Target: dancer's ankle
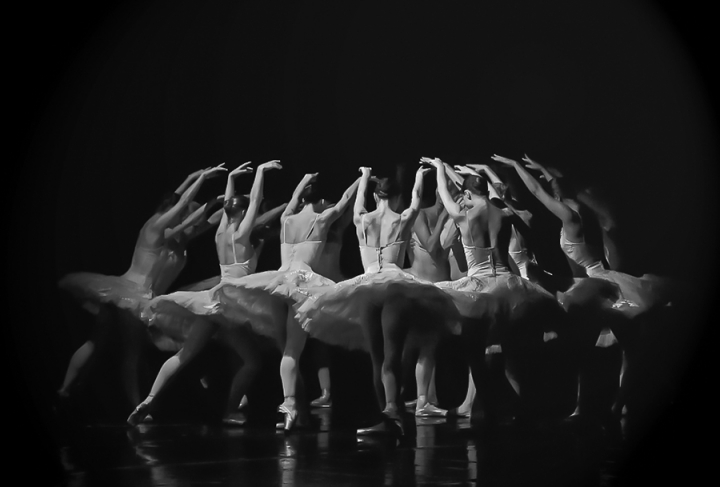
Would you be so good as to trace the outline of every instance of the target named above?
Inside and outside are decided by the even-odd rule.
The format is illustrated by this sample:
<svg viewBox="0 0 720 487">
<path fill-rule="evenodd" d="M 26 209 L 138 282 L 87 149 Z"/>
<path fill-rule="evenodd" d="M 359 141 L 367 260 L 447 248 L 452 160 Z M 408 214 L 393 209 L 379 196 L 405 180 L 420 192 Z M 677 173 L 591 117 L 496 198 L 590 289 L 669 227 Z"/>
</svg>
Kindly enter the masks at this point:
<svg viewBox="0 0 720 487">
<path fill-rule="evenodd" d="M 428 403 L 427 396 L 425 395 L 418 395 L 417 399 L 416 408 L 417 409 L 421 409 L 425 407 Z"/>
</svg>

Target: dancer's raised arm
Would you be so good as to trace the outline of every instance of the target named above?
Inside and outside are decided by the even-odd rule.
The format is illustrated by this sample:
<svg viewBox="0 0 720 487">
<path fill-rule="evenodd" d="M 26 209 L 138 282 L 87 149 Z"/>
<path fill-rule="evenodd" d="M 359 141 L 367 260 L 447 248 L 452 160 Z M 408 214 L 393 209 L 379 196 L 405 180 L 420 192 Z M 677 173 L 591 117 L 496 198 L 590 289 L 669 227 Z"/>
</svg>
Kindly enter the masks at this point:
<svg viewBox="0 0 720 487">
<path fill-rule="evenodd" d="M 447 210 L 443 209 L 438 216 L 436 223 L 431 230 L 428 224 L 427 217 L 422 214 L 419 215 L 414 224 L 413 230 L 417 236 L 418 240 L 424 249 L 432 255 L 443 248 L 441 237 L 449 216 Z"/>
<path fill-rule="evenodd" d="M 251 230 L 255 227 L 257 214 L 263 199 L 264 176 L 266 171 L 274 169 L 283 169 L 278 160 L 273 160 L 262 164 L 257 167 L 253 184 L 250 194 L 248 207 L 244 217 L 238 226 L 237 230 L 241 238 L 245 238 L 249 239 Z"/>
<path fill-rule="evenodd" d="M 249 161 L 242 164 L 229 173 L 228 175 L 224 197 L 224 204 L 228 204 L 235 195 L 235 190 L 234 177 L 241 174 L 251 173 L 254 169 L 248 167 L 251 162 Z M 229 219 L 226 212 L 222 211 L 219 224 L 217 231 L 218 234 L 225 232 L 227 230 L 227 226 Z"/>
<path fill-rule="evenodd" d="M 275 218 L 279 217 L 286 208 L 288 204 L 284 203 L 258 216 L 255 221 L 255 228 L 267 225 L 271 221 Z"/>
<path fill-rule="evenodd" d="M 575 224 L 578 220 L 579 216 L 565 204 L 557 200 L 547 193 L 539 182 L 517 161 L 493 154 L 492 159 L 498 162 L 512 166 L 517 172 L 521 179 L 528 189 L 542 204 L 565 224 Z"/>
<path fill-rule="evenodd" d="M 426 167 L 420 167 L 416 172 L 415 180 L 411 195 L 411 199 L 409 207 L 402 213 L 403 217 L 408 218 L 415 218 L 419 212 L 422 199 L 423 187 L 423 181 L 424 175 L 428 173 L 431 169 Z"/>
<path fill-rule="evenodd" d="M 547 167 L 528 157 L 525 153 L 522 159 L 526 164 L 528 168 L 540 171 L 542 173 L 541 178 L 543 178 L 549 182 L 556 178 L 560 178 L 564 175 L 559 171 L 551 167 Z"/>
<path fill-rule="evenodd" d="M 455 220 L 462 217 L 462 210 L 459 204 L 454 200 L 447 187 L 446 167 L 440 159 L 423 157 L 420 162 L 426 164 L 436 167 L 437 189 L 445 208 L 452 219 Z"/>
<path fill-rule="evenodd" d="M 156 219 L 153 224 L 153 229 L 159 232 L 163 232 L 171 223 L 187 206 L 194 198 L 205 180 L 218 172 L 228 170 L 221 165 L 203 171 L 189 188 L 183 192 L 178 201 L 175 205 Z"/>
<path fill-rule="evenodd" d="M 171 229 L 166 229 L 164 233 L 166 239 L 183 236 L 186 239 L 191 239 L 203 233 L 219 221 L 220 216 L 213 222 L 210 221 L 211 218 L 210 213 L 219 202 L 217 198 L 200 206 L 195 210 L 179 225 Z M 218 214 L 222 210 L 218 210 Z"/>
<path fill-rule="evenodd" d="M 213 168 L 209 167 L 207 168 L 198 170 L 190 174 L 186 178 L 175 191 L 178 198 L 187 190 L 191 183 L 197 180 L 198 177 L 204 172 Z M 217 166 L 220 167 L 224 165 L 224 163 Z"/>
<path fill-rule="evenodd" d="M 318 173 L 314 173 L 310 174 L 305 174 L 303 178 L 297 186 L 294 191 L 290 201 L 287 205 L 281 217 L 281 220 L 296 213 L 300 204 L 302 195 L 308 185 L 312 183 L 316 180 Z"/>
<path fill-rule="evenodd" d="M 481 166 L 479 165 L 457 166 L 456 164 L 455 169 L 458 174 L 468 176 L 474 176 L 483 177 L 480 171 L 471 166 Z M 505 201 L 503 197 L 499 194 L 495 186 L 502 182 L 496 183 L 491 179 L 490 180 L 491 184 L 488 185 L 488 190 L 489 198 L 499 200 L 503 202 Z M 499 177 L 498 179 L 496 175 L 496 177 L 499 182 Z"/>
<path fill-rule="evenodd" d="M 353 182 L 350 187 L 348 187 L 338 202 L 332 207 L 323 212 L 323 216 L 330 224 L 339 218 L 349 206 L 352 200 L 356 195 L 362 176 Z"/>
<path fill-rule="evenodd" d="M 449 184 L 451 183 L 455 185 L 458 189 L 462 188 L 464 180 L 462 176 L 455 171 L 448 163 L 442 163 L 445 169 L 445 173 Z"/>
<path fill-rule="evenodd" d="M 358 169 L 361 173 L 361 177 L 359 179 L 358 187 L 354 205 L 354 218 L 356 225 L 359 221 L 361 215 L 367 212 L 365 205 L 365 200 L 367 188 L 367 184 L 370 178 L 371 172 L 371 168 L 367 167 L 362 167 Z"/>
</svg>

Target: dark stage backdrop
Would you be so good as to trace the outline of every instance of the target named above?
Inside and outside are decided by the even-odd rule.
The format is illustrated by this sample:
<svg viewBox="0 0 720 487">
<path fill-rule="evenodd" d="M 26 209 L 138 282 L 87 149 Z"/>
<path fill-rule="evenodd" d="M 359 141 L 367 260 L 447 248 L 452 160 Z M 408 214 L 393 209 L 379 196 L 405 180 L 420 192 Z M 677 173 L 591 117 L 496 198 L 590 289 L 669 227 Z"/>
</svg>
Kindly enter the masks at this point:
<svg viewBox="0 0 720 487">
<path fill-rule="evenodd" d="M 361 164 L 388 173 L 397 162 L 413 166 L 420 156 L 440 156 L 455 164 L 473 156 L 482 162 L 494 153 L 519 158 L 524 153 L 591 181 L 608 195 L 618 212 L 623 249 L 632 270 L 691 279 L 712 290 L 716 265 L 717 100 L 710 35 L 710 9 L 700 2 L 641 2 L 515 1 L 418 4 L 413 3 L 230 1 L 172 1 L 118 1 L 28 6 L 7 20 L 18 28 L 9 50 L 13 68 L 5 75 L 17 82 L 6 98 L 20 108 L 12 121 L 22 132 L 8 144 L 21 148 L 21 159 L 7 161 L 5 184 L 11 215 L 9 259 L 11 298 L 10 370 L 41 434 L 50 400 L 77 340 L 65 299 L 56 293 L 56 280 L 67 272 L 83 270 L 121 275 L 129 265 L 137 233 L 165 190 L 175 189 L 189 172 L 224 161 L 231 168 L 242 162 L 281 159 L 285 169 L 268 175 L 265 195 L 276 203 L 285 202 L 304 173 L 319 171 L 334 199 L 357 177 Z M 215 275 L 217 265 L 210 236 L 189 248 L 189 264 L 178 285 Z M 207 183 L 203 197 L 223 193 L 223 178 Z M 240 190 L 249 189 L 250 177 L 240 181 Z"/>
</svg>

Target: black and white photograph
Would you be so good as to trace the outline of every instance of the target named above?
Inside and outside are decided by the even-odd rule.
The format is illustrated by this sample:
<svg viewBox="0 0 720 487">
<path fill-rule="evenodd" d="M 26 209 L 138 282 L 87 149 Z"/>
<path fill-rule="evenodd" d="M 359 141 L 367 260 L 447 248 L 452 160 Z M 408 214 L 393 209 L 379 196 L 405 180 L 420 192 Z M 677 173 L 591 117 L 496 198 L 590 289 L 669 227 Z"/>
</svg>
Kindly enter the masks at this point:
<svg viewBox="0 0 720 487">
<path fill-rule="evenodd" d="M 716 460 L 717 285 L 718 83 L 714 14 L 710 3 L 637 0 L 531 0 L 434 2 L 111 0 L 104 2 L 19 4 L 8 14 L 10 144 L 20 151 L 4 165 L 5 206 L 9 209 L 5 319 L 5 477 L 16 483 L 51 487 L 330 486 L 581 486 L 694 485 L 712 477 Z"/>
</svg>

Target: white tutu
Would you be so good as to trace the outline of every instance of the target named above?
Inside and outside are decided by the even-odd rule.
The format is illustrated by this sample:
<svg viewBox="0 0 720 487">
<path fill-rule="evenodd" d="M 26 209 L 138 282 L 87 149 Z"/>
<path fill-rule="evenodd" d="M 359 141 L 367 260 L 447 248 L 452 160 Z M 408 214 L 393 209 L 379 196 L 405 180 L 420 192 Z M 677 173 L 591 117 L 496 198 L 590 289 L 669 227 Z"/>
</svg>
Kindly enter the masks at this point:
<svg viewBox="0 0 720 487">
<path fill-rule="evenodd" d="M 380 272 L 370 272 L 322 289 L 312 288 L 307 289 L 307 297 L 304 303 L 296 307 L 296 318 L 306 332 L 323 342 L 352 350 L 357 349 L 368 350 L 363 329 L 366 311 L 375 306 L 380 306 L 389 298 L 400 295 L 414 299 L 446 318 L 444 323 L 438 323 L 438 326 L 448 328 L 452 333 L 460 334 L 459 316 L 451 298 L 431 282 L 419 279 L 395 266 L 387 266 Z"/>
<path fill-rule="evenodd" d="M 66 274 L 59 282 L 58 286 L 69 293 L 83 304 L 89 303 L 94 304 L 112 304 L 120 308 L 128 310 L 139 317 L 142 310 L 149 300 L 153 298 L 153 291 L 121 276 L 111 276 L 86 272 Z M 97 313 L 100 309 L 89 308 L 92 312 Z"/>
<path fill-rule="evenodd" d="M 214 300 L 219 303 L 219 312 L 229 320 L 248 323 L 256 333 L 272 338 L 280 347 L 284 344 L 286 333 L 287 311 L 301 304 L 308 296 L 308 288 L 319 289 L 334 286 L 334 282 L 308 269 L 268 271 L 250 275 L 232 283 L 225 283 L 214 289 Z"/>
</svg>

